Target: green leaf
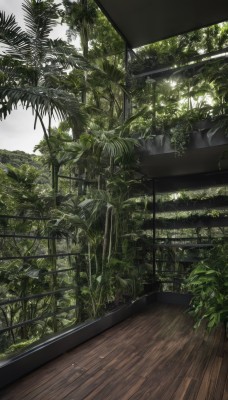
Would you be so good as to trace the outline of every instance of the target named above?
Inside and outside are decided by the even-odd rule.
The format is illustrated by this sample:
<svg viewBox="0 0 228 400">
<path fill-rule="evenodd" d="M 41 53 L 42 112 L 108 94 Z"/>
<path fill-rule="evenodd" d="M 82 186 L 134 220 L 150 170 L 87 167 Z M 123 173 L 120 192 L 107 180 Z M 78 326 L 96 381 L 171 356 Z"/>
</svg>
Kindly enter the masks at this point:
<svg viewBox="0 0 228 400">
<path fill-rule="evenodd" d="M 25 275 L 33 279 L 39 279 L 39 277 L 40 271 L 36 269 L 30 268 L 25 271 Z"/>
</svg>

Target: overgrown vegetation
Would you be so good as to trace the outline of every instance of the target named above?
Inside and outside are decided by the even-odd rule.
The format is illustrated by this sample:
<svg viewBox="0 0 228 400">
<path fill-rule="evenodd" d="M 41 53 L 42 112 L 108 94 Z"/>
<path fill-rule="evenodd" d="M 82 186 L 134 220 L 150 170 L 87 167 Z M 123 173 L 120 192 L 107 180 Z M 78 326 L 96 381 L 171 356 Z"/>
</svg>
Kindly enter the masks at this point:
<svg viewBox="0 0 228 400">
<path fill-rule="evenodd" d="M 26 25 L 25 31 L 18 26 L 14 17 L 0 11 L 0 42 L 6 46 L 0 61 L 0 117 L 5 118 L 19 105 L 33 110 L 35 126 L 41 125 L 44 137 L 36 147 L 41 156 L 32 157 L 16 152 L 0 151 L 0 239 L 1 249 L 0 280 L 0 326 L 2 330 L 0 346 L 3 355 L 89 318 L 100 316 L 110 308 L 140 296 L 144 290 L 144 284 L 153 281 L 151 242 L 151 229 L 144 229 L 143 224 L 151 213 L 149 205 L 151 199 L 137 193 L 135 188 L 141 180 L 137 150 L 140 144 L 139 138 L 150 138 L 161 133 L 169 134 L 179 153 L 186 149 L 187 139 L 185 134 L 192 130 L 199 118 L 209 118 L 211 122 L 225 126 L 227 114 L 227 89 L 224 83 L 227 72 L 226 64 L 213 65 L 209 70 L 192 70 L 189 77 L 181 74 L 157 81 L 148 84 L 144 79 L 134 80 L 129 88 L 125 81 L 124 64 L 124 45 L 92 1 L 83 0 L 75 2 L 63 1 L 64 9 L 59 8 L 52 0 L 25 0 L 23 6 Z M 218 49 L 226 44 L 227 24 L 192 34 L 154 45 L 137 52 L 141 65 L 150 61 L 150 67 L 156 68 L 164 64 L 181 65 L 188 62 L 188 57 L 210 49 L 215 42 Z M 178 249 L 170 248 L 163 252 L 162 264 L 157 263 L 157 274 L 160 279 L 167 279 L 167 271 L 175 276 L 190 270 L 178 258 Z M 54 26 L 62 20 L 69 25 L 68 38 L 80 37 L 81 51 L 61 39 L 51 40 L 49 36 Z M 132 114 L 124 122 L 123 113 L 123 94 L 132 95 Z M 172 233 L 163 229 L 160 237 L 169 243 Z M 53 121 L 56 116 L 63 121 L 55 128 Z M 138 67 L 134 61 L 130 68 L 135 72 Z M 44 124 L 44 116 L 48 116 L 48 123 Z M 176 291 L 182 290 L 177 282 Z M 151 53 L 155 57 L 151 65 Z M 175 267 L 171 269 L 170 259 Z M 186 259 L 190 252 L 185 251 Z"/>
<path fill-rule="evenodd" d="M 190 274 L 187 280 L 187 284 L 193 295 L 193 298 L 191 304 L 191 312 L 196 320 L 196 328 L 205 320 L 206 325 L 209 330 L 217 326 L 222 322 L 223 323 L 227 334 L 228 313 L 228 298 L 227 294 L 228 284 L 228 272 L 227 245 L 222 246 L 219 246 L 211 251 L 209 255 L 196 266 Z"/>
<path fill-rule="evenodd" d="M 152 138 L 158 135 L 164 135 L 169 137 L 172 146 L 179 155 L 183 154 L 189 143 L 192 131 L 205 132 L 209 131 L 212 136 L 220 129 L 227 134 L 227 86 L 225 82 L 228 72 L 227 63 L 222 50 L 228 46 L 227 23 L 225 23 L 196 31 L 146 46 L 138 50 L 130 65 L 130 71 L 133 75 L 132 82 L 132 109 L 146 105 L 144 116 L 135 124 L 135 128 L 145 139 Z M 216 57 L 216 51 L 222 53 Z"/>
</svg>

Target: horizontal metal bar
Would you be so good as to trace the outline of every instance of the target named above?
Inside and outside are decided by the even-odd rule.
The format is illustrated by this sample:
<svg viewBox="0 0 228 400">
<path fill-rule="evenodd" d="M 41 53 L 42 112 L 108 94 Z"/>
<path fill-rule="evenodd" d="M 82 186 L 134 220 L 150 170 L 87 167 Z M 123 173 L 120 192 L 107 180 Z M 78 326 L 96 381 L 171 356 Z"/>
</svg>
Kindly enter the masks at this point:
<svg viewBox="0 0 228 400">
<path fill-rule="evenodd" d="M 167 280 L 165 281 L 161 281 L 161 285 L 162 284 L 166 283 L 167 285 L 167 283 L 172 284 L 173 284 L 177 283 L 172 280 Z M 181 283 L 181 282 L 180 281 L 180 283 Z"/>
<path fill-rule="evenodd" d="M 14 260 L 19 259 L 25 260 L 28 259 L 41 259 L 54 258 L 70 256 L 75 256 L 79 254 L 77 253 L 58 253 L 60 254 L 51 255 L 27 256 L 16 256 L 0 257 L 0 261 Z"/>
<path fill-rule="evenodd" d="M 4 333 L 11 330 L 19 328 L 26 325 L 31 324 L 40 320 L 44 320 L 44 319 L 52 317 L 58 315 L 63 312 L 73 310 L 71 309 L 76 309 L 77 306 L 75 305 L 73 306 L 72 306 L 61 309 L 62 310 L 56 313 L 51 313 L 51 312 L 35 318 L 13 325 L 9 327 L 6 327 L 2 329 L 0 329 L 0 334 Z"/>
<path fill-rule="evenodd" d="M 156 241 L 165 241 L 169 242 L 182 241 L 186 241 L 199 240 L 199 238 L 195 237 L 179 237 L 173 238 L 175 237 L 169 238 L 156 238 Z M 228 240 L 228 237 L 224 236 L 225 237 L 212 237 L 211 240 L 218 240 L 222 242 L 226 240 Z M 200 239 L 202 240 L 207 239 L 208 241 L 208 235 L 206 236 L 201 236 Z M 219 243 L 212 243 L 215 244 L 221 244 Z"/>
<path fill-rule="evenodd" d="M 202 248 L 207 247 L 205 248 L 210 248 L 214 246 L 214 244 L 203 244 L 183 243 L 177 243 L 173 244 L 172 243 L 168 244 L 157 244 L 153 245 L 152 243 L 152 247 L 154 246 L 156 248 L 173 248 L 178 247 L 195 248 Z"/>
<path fill-rule="evenodd" d="M 44 236 L 30 235 L 20 234 L 4 233 L 0 232 L 0 237 L 15 238 L 20 238 L 37 239 L 53 239 L 53 237 L 49 236 Z"/>
<path fill-rule="evenodd" d="M 155 70 L 146 71 L 138 74 L 132 74 L 133 78 L 137 79 L 150 76 L 154 76 L 161 77 L 165 75 L 171 75 L 185 71 L 190 70 L 198 69 L 203 66 L 205 66 L 207 62 L 209 66 L 219 62 L 222 63 L 226 63 L 227 61 L 227 55 L 222 55 L 219 57 L 215 58 L 211 58 L 200 62 L 196 62 L 191 64 L 187 64 L 179 67 L 167 67 L 159 68 Z"/>
<path fill-rule="evenodd" d="M 172 259 L 170 262 L 170 258 L 164 259 L 160 259 L 156 258 L 156 263 L 160 263 L 162 262 L 167 263 L 168 261 L 170 265 L 172 262 L 189 263 L 194 263 L 198 262 L 202 260 L 202 258 L 192 259 L 176 259 L 172 261 Z"/>
<path fill-rule="evenodd" d="M 228 52 L 228 47 L 225 47 L 225 48 L 218 50 L 201 54 L 196 55 L 189 59 L 188 64 L 183 65 L 176 68 L 186 68 L 190 66 L 194 66 L 197 65 L 191 62 L 202 60 L 204 63 L 211 60 L 218 60 L 216 59 L 224 58 L 226 53 Z M 140 77 L 145 76 L 145 74 L 156 73 L 166 71 L 172 71 L 174 67 L 172 66 L 166 66 L 162 68 L 158 68 L 150 71 L 147 71 L 140 73 L 133 74 L 133 77 L 137 78 Z M 215 58 L 213 57 L 217 55 L 219 55 L 222 57 L 217 57 Z M 207 58 L 207 60 L 204 59 Z"/>
<path fill-rule="evenodd" d="M 83 178 L 76 177 L 72 177 L 63 175 L 58 175 L 59 178 L 68 179 L 68 180 L 83 181 L 85 183 L 90 183 L 88 184 L 96 183 L 96 181 L 89 181 Z"/>
<path fill-rule="evenodd" d="M 34 217 L 20 216 L 4 215 L 0 215 L 0 219 L 14 219 L 31 220 L 45 220 L 43 221 L 51 220 L 51 218 L 45 217 Z"/>
<path fill-rule="evenodd" d="M 169 271 L 168 270 L 160 271 L 157 267 L 156 272 L 156 274 L 162 278 L 162 277 L 165 278 L 166 276 L 170 279 L 173 278 L 171 279 L 179 278 L 181 276 L 187 276 L 191 273 L 192 269 L 187 270 L 183 272 Z"/>
<path fill-rule="evenodd" d="M 64 272 L 75 270 L 77 270 L 77 268 L 67 268 L 69 269 L 64 269 L 55 271 L 41 272 L 40 275 L 53 275 Z"/>
<path fill-rule="evenodd" d="M 55 294 L 63 292 L 72 290 L 76 288 L 76 286 L 70 286 L 68 287 L 62 288 L 54 291 L 50 291 L 45 293 L 35 294 L 30 296 L 15 298 L 4 300 L 0 300 L 0 306 L 4 306 L 10 304 L 23 301 L 28 301 L 32 299 L 37 299 L 50 296 L 54 294 L 55 296 Z"/>
</svg>

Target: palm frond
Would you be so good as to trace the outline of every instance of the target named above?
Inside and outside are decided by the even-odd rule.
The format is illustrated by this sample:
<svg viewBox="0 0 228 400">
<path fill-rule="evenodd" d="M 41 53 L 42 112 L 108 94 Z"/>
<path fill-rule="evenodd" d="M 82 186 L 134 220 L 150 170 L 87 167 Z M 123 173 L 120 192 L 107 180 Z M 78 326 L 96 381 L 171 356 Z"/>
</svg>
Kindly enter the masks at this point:
<svg viewBox="0 0 228 400">
<path fill-rule="evenodd" d="M 95 192 L 91 192 L 91 198 L 87 198 L 79 204 L 80 211 L 81 210 L 79 214 L 82 219 L 87 221 L 87 224 L 90 225 L 97 219 L 102 215 L 106 212 L 105 211 L 106 207 L 111 207 L 111 203 L 109 201 L 109 194 L 105 191 L 100 190 Z"/>
<path fill-rule="evenodd" d="M 133 124 L 137 121 L 137 119 L 144 116 L 146 111 L 146 107 L 144 107 L 136 113 L 132 115 L 125 121 L 124 122 L 119 128 L 120 131 L 124 131 L 128 130 L 131 126 Z"/>
<path fill-rule="evenodd" d="M 106 142 L 104 146 L 103 151 L 113 158 L 118 157 L 126 156 L 130 153 L 133 152 L 134 147 L 134 143 L 132 139 L 128 138 L 113 137 L 108 141 L 110 142 Z"/>
<path fill-rule="evenodd" d="M 79 215 L 67 213 L 64 213 L 60 211 L 58 211 L 57 216 L 48 222 L 49 233 L 54 234 L 59 237 L 68 236 L 69 236 L 69 231 L 73 228 L 81 229 L 85 231 L 87 231 L 88 228 L 85 222 L 81 219 Z"/>
<path fill-rule="evenodd" d="M 109 63 L 106 59 L 102 64 L 101 68 L 97 66 L 95 67 L 94 65 L 94 72 L 92 76 L 90 78 L 91 81 L 96 81 L 97 85 L 103 87 L 104 81 L 108 84 L 112 83 L 118 87 L 125 93 L 129 95 L 128 91 L 126 89 L 124 82 L 125 76 L 123 71 L 114 65 Z"/>
<path fill-rule="evenodd" d="M 43 42 L 45 43 L 49 36 L 53 28 L 57 24 L 58 12 L 58 5 L 52 3 L 48 1 L 41 0 L 34 0 L 32 1 L 28 0 L 24 0 L 22 7 L 25 15 L 24 19 L 26 26 L 26 30 L 31 38 L 34 40 L 33 45 L 41 44 Z"/>
<path fill-rule="evenodd" d="M 136 140 L 132 138 L 121 137 L 117 134 L 115 132 L 109 131 L 111 132 L 104 132 L 99 138 L 99 147 L 102 147 L 103 152 L 110 157 L 116 158 L 117 157 L 126 157 L 130 154 L 133 153 L 135 145 L 138 144 Z"/>
<path fill-rule="evenodd" d="M 102 68 L 108 79 L 113 82 L 119 84 L 119 83 L 124 81 L 124 72 L 122 71 L 114 65 L 105 60 L 104 62 L 103 60 Z"/>
<path fill-rule="evenodd" d="M 60 119 L 65 119 L 69 117 L 77 123 L 83 123 L 85 119 L 85 116 L 78 103 L 75 97 L 65 91 L 56 89 L 39 87 L 13 88 L 4 87 L 0 89 L 0 102 L 1 106 L 0 111 L 0 119 L 5 118 L 13 109 L 17 109 L 18 105 L 21 104 L 23 108 L 27 109 L 31 107 L 34 112 L 39 114 L 41 118 L 45 115 L 55 116 Z"/>
<path fill-rule="evenodd" d="M 17 182 L 20 182 L 20 178 L 19 174 L 16 173 L 14 169 L 9 166 L 6 167 L 5 165 L 3 169 L 1 165 L 1 167 L 9 178 L 10 178 Z"/>
<path fill-rule="evenodd" d="M 0 43 L 1 43 L 7 46 L 7 51 L 13 58 L 18 59 L 22 59 L 24 55 L 30 53 L 30 42 L 27 34 L 21 28 L 17 23 L 13 14 L 6 16 L 6 13 L 4 11 L 0 11 Z"/>
<path fill-rule="evenodd" d="M 2 86 L 11 85 L 16 85 L 20 84 L 22 85 L 26 83 L 31 85 L 34 81 L 36 77 L 37 72 L 35 68 L 31 66 L 28 65 L 22 61 L 13 59 L 10 55 L 4 55 L 0 60 L 0 70 L 4 75 L 4 80 L 2 84 Z"/>
<path fill-rule="evenodd" d="M 51 63 L 53 67 L 54 64 L 60 65 L 64 68 L 68 68 L 70 67 L 83 70 L 91 70 L 95 68 L 81 55 L 77 53 L 74 46 L 71 45 L 60 39 L 54 39 L 56 40 L 49 39 L 47 42 L 47 54 L 44 60 L 47 63 Z"/>
</svg>

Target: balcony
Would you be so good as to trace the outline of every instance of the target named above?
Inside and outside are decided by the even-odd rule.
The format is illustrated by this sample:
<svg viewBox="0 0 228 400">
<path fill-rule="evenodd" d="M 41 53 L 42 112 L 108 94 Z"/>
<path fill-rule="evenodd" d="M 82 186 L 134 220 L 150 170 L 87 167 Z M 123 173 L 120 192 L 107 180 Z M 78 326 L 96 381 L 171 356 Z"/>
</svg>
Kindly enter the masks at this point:
<svg viewBox="0 0 228 400">
<path fill-rule="evenodd" d="M 1 400 L 34 400 L 43 399 L 47 400 L 58 399 L 78 400 L 87 399 L 121 399 L 142 400 L 146 399 L 155 400 L 171 400 L 190 399 L 199 400 L 208 399 L 225 400 L 228 393 L 226 379 L 228 366 L 227 345 L 222 328 L 217 329 L 211 334 L 206 334 L 202 331 L 193 331 L 193 321 L 181 306 L 155 303 L 146 307 L 143 312 L 134 315 L 67 353 L 50 362 L 9 386 L 0 392 Z"/>
</svg>

